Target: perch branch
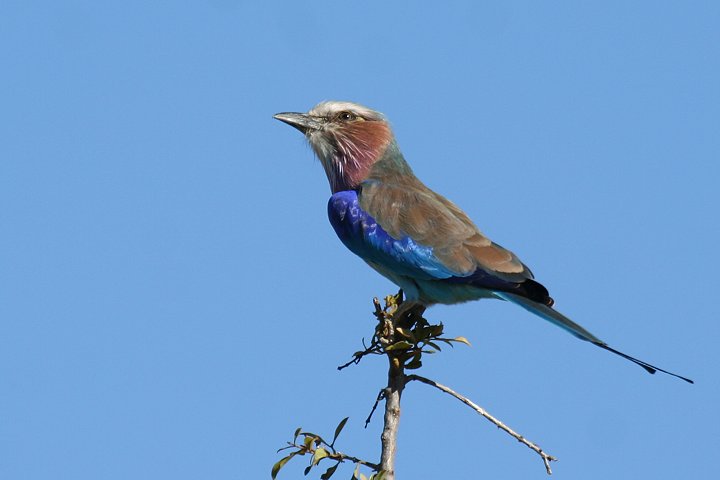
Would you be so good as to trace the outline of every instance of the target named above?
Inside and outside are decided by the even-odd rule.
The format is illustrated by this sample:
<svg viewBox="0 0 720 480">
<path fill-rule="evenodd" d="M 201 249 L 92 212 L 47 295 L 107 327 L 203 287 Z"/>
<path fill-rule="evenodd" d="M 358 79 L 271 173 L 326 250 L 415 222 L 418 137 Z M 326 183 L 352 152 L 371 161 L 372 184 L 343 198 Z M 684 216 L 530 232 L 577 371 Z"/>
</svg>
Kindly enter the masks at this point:
<svg viewBox="0 0 720 480">
<path fill-rule="evenodd" d="M 385 479 L 390 480 L 394 480 L 395 463 L 395 459 L 397 444 L 397 438 L 400 416 L 400 404 L 401 396 L 405 383 L 404 367 L 402 362 L 397 354 L 388 353 L 389 364 L 388 377 L 388 385 L 384 392 L 385 403 L 384 426 L 381 436 L 382 445 L 381 458 L 381 468 L 385 475 Z"/>
<path fill-rule="evenodd" d="M 380 465 L 384 480 L 395 480 L 395 459 L 397 447 L 397 439 L 400 416 L 400 404 L 402 392 L 406 383 L 405 368 L 406 354 L 402 351 L 388 349 L 396 340 L 396 333 L 398 328 L 406 328 L 412 325 L 425 310 L 424 306 L 402 302 L 402 291 L 395 297 L 399 300 L 394 310 L 388 307 L 384 310 L 379 307 L 379 302 L 375 299 L 376 316 L 380 322 L 377 335 L 380 343 L 384 348 L 389 361 L 388 378 L 388 384 L 382 396 L 385 400 L 384 424 L 381 439 L 382 444 Z"/>
</svg>

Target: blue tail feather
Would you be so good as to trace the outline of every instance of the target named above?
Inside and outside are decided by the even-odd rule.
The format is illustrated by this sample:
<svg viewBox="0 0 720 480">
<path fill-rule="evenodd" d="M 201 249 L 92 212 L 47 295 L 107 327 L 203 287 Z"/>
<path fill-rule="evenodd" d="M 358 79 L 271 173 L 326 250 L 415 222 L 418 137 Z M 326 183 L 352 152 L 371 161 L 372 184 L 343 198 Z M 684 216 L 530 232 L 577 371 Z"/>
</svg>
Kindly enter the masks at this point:
<svg viewBox="0 0 720 480">
<path fill-rule="evenodd" d="M 526 298 L 516 294 L 505 292 L 495 291 L 494 294 L 502 299 L 513 303 L 520 306 L 534 314 L 562 328 L 580 339 L 596 344 L 600 344 L 604 345 L 605 343 L 581 326 L 568 318 L 559 312 L 545 305 Z"/>
<path fill-rule="evenodd" d="M 493 293 L 499 298 L 513 303 L 520 306 L 534 314 L 560 327 L 581 339 L 589 342 L 603 349 L 611 352 L 640 366 L 650 373 L 653 374 L 659 371 L 678 378 L 690 383 L 694 383 L 693 380 L 657 367 L 619 351 L 611 347 L 584 328 L 550 307 L 513 293 L 494 291 Z"/>
</svg>

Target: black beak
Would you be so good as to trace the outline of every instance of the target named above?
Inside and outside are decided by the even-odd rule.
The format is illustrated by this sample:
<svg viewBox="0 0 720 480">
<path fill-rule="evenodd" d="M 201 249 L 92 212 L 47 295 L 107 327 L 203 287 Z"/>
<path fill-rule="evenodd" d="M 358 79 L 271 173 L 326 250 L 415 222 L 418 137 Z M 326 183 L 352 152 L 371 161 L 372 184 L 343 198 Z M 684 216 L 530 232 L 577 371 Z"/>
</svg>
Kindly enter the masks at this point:
<svg viewBox="0 0 720 480">
<path fill-rule="evenodd" d="M 278 113 L 272 117 L 294 127 L 305 134 L 313 130 L 318 130 L 322 128 L 324 124 L 319 117 L 315 117 L 307 114 L 290 112 L 286 112 L 282 113 Z"/>
</svg>

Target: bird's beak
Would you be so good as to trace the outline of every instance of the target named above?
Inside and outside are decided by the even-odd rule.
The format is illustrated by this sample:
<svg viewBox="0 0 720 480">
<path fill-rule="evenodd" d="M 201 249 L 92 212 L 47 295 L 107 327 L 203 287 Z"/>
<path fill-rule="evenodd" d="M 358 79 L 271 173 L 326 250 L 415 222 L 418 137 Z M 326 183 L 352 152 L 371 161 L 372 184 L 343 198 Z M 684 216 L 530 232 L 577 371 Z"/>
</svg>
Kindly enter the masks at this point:
<svg viewBox="0 0 720 480">
<path fill-rule="evenodd" d="M 285 112 L 283 113 L 278 113 L 272 117 L 292 126 L 305 134 L 313 130 L 318 130 L 322 128 L 324 124 L 321 120 L 321 118 L 302 113 Z"/>
</svg>

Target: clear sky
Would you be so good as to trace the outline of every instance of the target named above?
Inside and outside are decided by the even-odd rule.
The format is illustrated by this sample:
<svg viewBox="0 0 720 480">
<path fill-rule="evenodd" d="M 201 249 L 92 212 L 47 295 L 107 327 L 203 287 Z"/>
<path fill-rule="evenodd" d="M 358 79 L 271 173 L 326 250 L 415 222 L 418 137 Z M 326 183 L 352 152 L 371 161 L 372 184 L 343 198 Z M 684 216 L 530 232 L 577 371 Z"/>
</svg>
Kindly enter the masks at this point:
<svg viewBox="0 0 720 480">
<path fill-rule="evenodd" d="M 4 0 L 0 12 L 0 479 L 266 479 L 279 449 L 297 426 L 329 435 L 341 417 L 351 416 L 338 447 L 371 460 L 379 457 L 380 415 L 366 431 L 361 426 L 385 377 L 385 362 L 375 357 L 342 372 L 336 371 L 372 332 L 371 298 L 394 292 L 394 287 L 343 248 L 326 220 L 327 180 L 300 133 L 272 119 L 280 111 L 305 111 L 323 99 L 352 100 L 384 112 L 391 121 L 405 155 L 422 180 L 460 205 L 492 239 L 517 253 L 550 290 L 559 309 L 617 348 L 697 380 L 693 386 L 664 375 L 653 376 L 503 301 L 432 307 L 427 316 L 474 343 L 428 359 L 423 373 L 467 395 L 560 459 L 554 466 L 556 479 L 709 478 L 720 444 L 718 225 L 720 165 L 720 3 L 711 1 L 493 2 L 330 1 L 56 1 Z M 537 456 L 449 397 L 419 384 L 405 390 L 397 467 L 399 478 L 545 478 Z M 304 461 L 289 464 L 279 478 L 301 478 Z"/>
</svg>

